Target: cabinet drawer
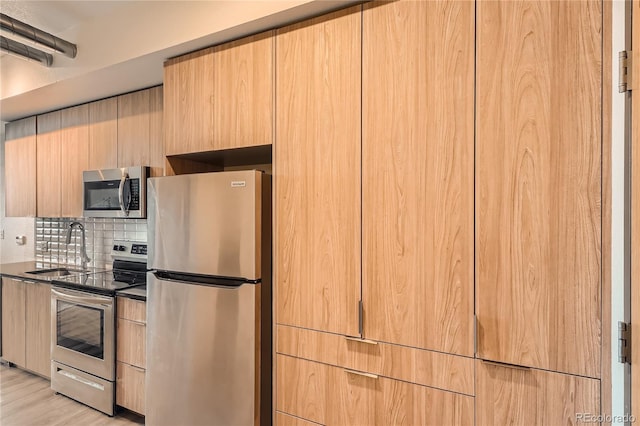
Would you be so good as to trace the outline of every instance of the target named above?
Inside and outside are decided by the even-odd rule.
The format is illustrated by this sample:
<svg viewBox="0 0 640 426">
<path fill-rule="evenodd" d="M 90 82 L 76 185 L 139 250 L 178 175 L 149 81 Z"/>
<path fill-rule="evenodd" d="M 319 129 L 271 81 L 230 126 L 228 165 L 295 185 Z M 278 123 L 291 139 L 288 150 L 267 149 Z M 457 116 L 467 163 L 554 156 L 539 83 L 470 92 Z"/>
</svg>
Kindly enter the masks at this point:
<svg viewBox="0 0 640 426">
<path fill-rule="evenodd" d="M 117 297 L 117 318 L 120 318 L 139 322 L 146 323 L 146 302 L 132 299 L 124 297 Z"/>
<path fill-rule="evenodd" d="M 125 408 L 143 415 L 145 414 L 145 370 L 121 362 L 117 362 L 116 367 L 116 404 Z"/>
<path fill-rule="evenodd" d="M 348 338 L 334 334 L 287 326 L 277 325 L 276 352 L 292 356 L 383 376 L 423 385 L 474 396 L 474 370 L 473 359 L 460 356 L 378 342 L 371 342 Z"/>
<path fill-rule="evenodd" d="M 472 425 L 474 421 L 474 398 L 468 396 L 368 374 L 301 359 L 278 354 L 276 358 L 277 379 L 276 398 L 276 410 L 307 420 L 326 425 L 367 424 L 396 424 L 401 423 L 411 425 Z"/>
<path fill-rule="evenodd" d="M 118 318 L 117 321 L 117 360 L 135 366 L 142 368 L 146 368 L 146 325 L 141 323 L 131 321 Z"/>
</svg>

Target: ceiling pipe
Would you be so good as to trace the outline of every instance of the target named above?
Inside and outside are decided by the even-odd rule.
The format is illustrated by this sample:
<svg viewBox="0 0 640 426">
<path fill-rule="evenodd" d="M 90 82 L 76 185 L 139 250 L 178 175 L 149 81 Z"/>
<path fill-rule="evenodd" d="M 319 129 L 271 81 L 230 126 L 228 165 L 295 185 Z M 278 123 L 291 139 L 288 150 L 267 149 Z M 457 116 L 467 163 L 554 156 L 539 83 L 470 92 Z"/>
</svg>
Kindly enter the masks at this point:
<svg viewBox="0 0 640 426">
<path fill-rule="evenodd" d="M 19 55 L 30 60 L 36 61 L 47 67 L 51 67 L 53 60 L 53 56 L 50 54 L 2 36 L 0 36 L 0 50 Z"/>
<path fill-rule="evenodd" d="M 77 47 L 76 45 L 58 37 L 15 19 L 5 14 L 0 13 L 0 28 L 4 30 L 20 36 L 59 52 L 70 58 L 75 58 L 77 51 Z"/>
</svg>

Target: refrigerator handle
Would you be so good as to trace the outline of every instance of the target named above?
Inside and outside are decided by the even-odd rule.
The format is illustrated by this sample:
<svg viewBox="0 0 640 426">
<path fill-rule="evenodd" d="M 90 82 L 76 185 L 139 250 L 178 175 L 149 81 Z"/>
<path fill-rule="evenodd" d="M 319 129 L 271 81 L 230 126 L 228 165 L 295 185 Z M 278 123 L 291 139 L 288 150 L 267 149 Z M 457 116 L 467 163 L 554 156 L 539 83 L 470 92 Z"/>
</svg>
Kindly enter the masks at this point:
<svg viewBox="0 0 640 426">
<path fill-rule="evenodd" d="M 215 287 L 223 289 L 230 289 L 234 290 L 239 289 L 242 285 L 252 283 L 245 280 L 213 277 L 191 276 L 184 274 L 174 274 L 157 271 L 153 271 L 152 273 L 157 280 L 167 282 L 171 282 L 180 284 L 197 285 L 202 285 L 211 287 Z"/>
</svg>

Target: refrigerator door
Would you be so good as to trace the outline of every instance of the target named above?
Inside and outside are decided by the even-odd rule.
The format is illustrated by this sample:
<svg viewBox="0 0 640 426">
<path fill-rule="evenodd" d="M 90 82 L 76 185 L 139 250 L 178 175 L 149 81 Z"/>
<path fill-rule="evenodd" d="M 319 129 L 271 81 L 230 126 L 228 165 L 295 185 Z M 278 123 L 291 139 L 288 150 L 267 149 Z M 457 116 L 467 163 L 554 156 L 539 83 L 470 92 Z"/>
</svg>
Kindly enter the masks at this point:
<svg viewBox="0 0 640 426">
<path fill-rule="evenodd" d="M 251 280 L 260 279 L 261 263 L 260 249 L 262 191 L 262 172 L 248 171 L 220 172 L 152 178 L 148 179 L 148 205 L 149 247 L 148 262 L 151 269 L 230 277 L 239 277 Z"/>
<path fill-rule="evenodd" d="M 147 328 L 146 415 L 146 423 L 154 426 L 171 425 L 253 425 L 258 405 L 255 398 L 256 381 L 259 376 L 259 357 L 256 353 L 259 339 L 259 330 L 260 284 L 244 284 L 237 287 L 216 287 L 158 279 L 153 273 L 148 273 Z"/>
</svg>

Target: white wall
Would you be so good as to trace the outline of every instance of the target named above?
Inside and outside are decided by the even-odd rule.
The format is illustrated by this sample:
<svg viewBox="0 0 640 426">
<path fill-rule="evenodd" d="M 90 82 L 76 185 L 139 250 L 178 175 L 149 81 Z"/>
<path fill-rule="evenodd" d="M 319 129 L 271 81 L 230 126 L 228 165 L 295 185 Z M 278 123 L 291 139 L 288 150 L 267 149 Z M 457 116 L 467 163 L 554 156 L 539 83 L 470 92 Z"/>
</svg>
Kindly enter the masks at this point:
<svg viewBox="0 0 640 426">
<path fill-rule="evenodd" d="M 0 122 L 0 226 L 0 263 L 8 263 L 26 261 L 35 259 L 35 225 L 34 218 L 5 218 L 5 198 L 4 155 L 4 144 L 5 136 L 4 132 L 5 122 Z M 19 235 L 26 235 L 26 245 L 16 245 L 15 237 Z"/>
</svg>

